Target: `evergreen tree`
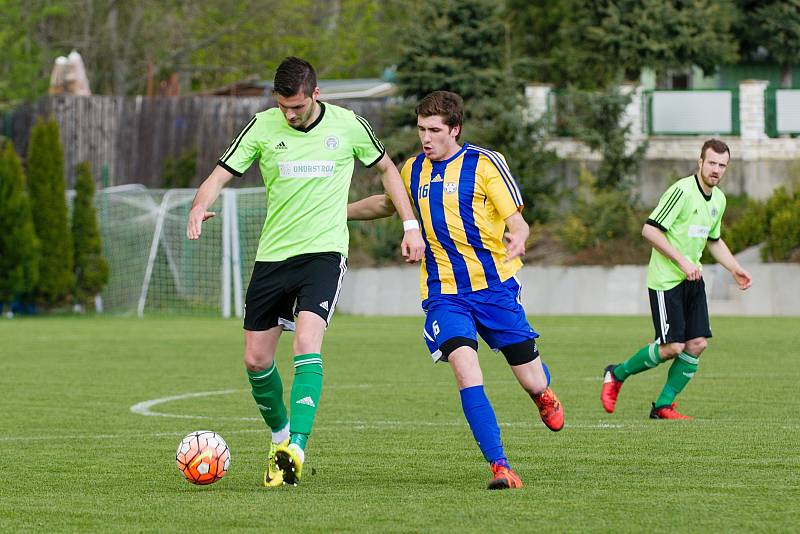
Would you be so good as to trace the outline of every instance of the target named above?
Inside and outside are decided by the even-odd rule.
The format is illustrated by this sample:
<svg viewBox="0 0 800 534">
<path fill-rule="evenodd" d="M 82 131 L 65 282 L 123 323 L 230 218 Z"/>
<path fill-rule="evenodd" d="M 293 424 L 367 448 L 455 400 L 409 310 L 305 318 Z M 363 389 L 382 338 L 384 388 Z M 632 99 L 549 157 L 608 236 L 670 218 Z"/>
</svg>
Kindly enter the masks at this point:
<svg viewBox="0 0 800 534">
<path fill-rule="evenodd" d="M 11 142 L 0 144 L 0 312 L 4 303 L 10 303 L 21 296 L 30 295 L 38 279 L 39 273 L 39 246 L 34 229 L 29 198 L 25 188 L 25 178 L 22 165 Z"/>
<path fill-rule="evenodd" d="M 28 147 L 28 182 L 33 212 L 33 220 L 36 234 L 41 244 L 40 278 L 35 291 L 37 300 L 46 305 L 51 306 L 63 303 L 69 295 L 74 286 L 72 239 L 69 230 L 64 179 L 64 161 L 57 123 L 53 120 L 46 122 L 39 119 L 32 129 Z"/>
<path fill-rule="evenodd" d="M 418 149 L 413 108 L 420 99 L 434 90 L 449 90 L 461 95 L 465 102 L 465 116 L 462 140 L 484 146 L 503 153 L 521 188 L 529 222 L 546 218 L 554 184 L 546 178 L 546 171 L 556 157 L 544 148 L 544 130 L 541 123 L 529 123 L 526 118 L 523 83 L 512 74 L 509 66 L 506 27 L 498 4 L 490 0 L 437 0 L 423 4 L 418 17 L 414 16 L 408 29 L 410 35 L 398 64 L 397 83 L 400 94 L 406 98 L 406 103 L 386 119 L 396 130 L 388 139 L 395 153 L 400 146 L 400 155 L 407 156 Z"/>
<path fill-rule="evenodd" d="M 602 156 L 594 185 L 600 189 L 615 189 L 629 192 L 631 184 L 627 179 L 637 171 L 648 145 L 646 140 L 633 147 L 629 147 L 632 143 L 631 125 L 623 122 L 624 113 L 631 100 L 631 93 L 626 94 L 616 87 L 611 87 L 605 90 L 585 91 L 570 89 L 562 91 L 559 95 L 559 126 L 571 135 Z"/>
<path fill-rule="evenodd" d="M 596 9 L 596 3 L 585 0 L 560 0 L 556 2 L 532 2 L 528 0 L 505 0 L 505 16 L 511 30 L 510 35 L 514 72 L 526 80 L 551 84 L 556 87 L 572 86 L 587 89 L 594 89 L 622 82 L 622 75 L 617 62 L 608 60 L 603 51 L 593 44 L 589 45 L 586 39 L 586 30 L 599 18 Z"/>
<path fill-rule="evenodd" d="M 659 74 L 698 66 L 706 72 L 713 72 L 718 65 L 731 63 L 737 60 L 737 43 L 731 28 L 737 16 L 737 6 L 730 0 L 702 0 L 665 2 L 661 0 L 565 0 L 557 2 L 530 2 L 526 0 L 507 0 L 507 19 L 512 29 L 511 37 L 514 54 L 520 58 L 514 65 L 526 79 L 553 84 L 558 87 L 574 86 L 583 89 L 596 89 L 618 84 L 624 79 L 637 81 L 643 68 L 651 68 Z"/>
<path fill-rule="evenodd" d="M 651 68 L 661 75 L 673 70 L 687 69 L 696 65 L 707 73 L 715 71 L 719 65 L 735 62 L 738 58 L 737 47 L 731 28 L 736 16 L 736 7 L 731 0 L 702 0 L 671 2 L 659 0 L 610 0 L 594 1 L 582 0 L 586 9 L 594 13 L 591 25 L 585 29 L 586 37 L 583 46 L 597 49 L 626 75 L 626 79 L 637 80 L 642 68 Z"/>
<path fill-rule="evenodd" d="M 758 6 L 747 19 L 745 31 L 753 34 L 754 38 L 767 53 L 767 58 L 779 64 L 781 68 L 781 88 L 791 88 L 793 84 L 792 65 L 797 63 L 800 56 L 800 0 L 761 1 Z"/>
<path fill-rule="evenodd" d="M 72 235 L 74 242 L 74 257 L 76 284 L 75 291 L 75 298 L 77 302 L 85 306 L 99 293 L 108 281 L 109 275 L 109 265 L 101 253 L 101 241 L 94 204 L 95 187 L 89 163 L 83 162 L 77 166 L 76 173 L 75 196 L 72 213 Z"/>
</svg>

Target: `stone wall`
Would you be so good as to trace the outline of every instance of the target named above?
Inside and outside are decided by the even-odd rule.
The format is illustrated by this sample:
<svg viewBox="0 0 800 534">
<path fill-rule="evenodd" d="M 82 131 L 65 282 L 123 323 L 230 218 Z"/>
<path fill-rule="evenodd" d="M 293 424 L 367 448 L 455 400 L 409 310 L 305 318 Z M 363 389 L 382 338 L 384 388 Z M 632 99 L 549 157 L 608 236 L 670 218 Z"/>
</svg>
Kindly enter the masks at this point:
<svg viewBox="0 0 800 534">
<path fill-rule="evenodd" d="M 517 275 L 523 286 L 522 302 L 529 315 L 574 314 L 609 315 L 650 315 L 646 284 L 646 266 L 623 265 L 614 267 L 597 267 L 525 266 Z M 749 290 L 741 291 L 735 286 L 729 273 L 718 265 L 705 267 L 704 274 L 711 315 L 758 316 L 797 316 L 800 330 L 800 264 L 767 264 L 751 263 L 740 256 L 739 261 L 753 274 L 754 284 Z M 352 269 L 347 273 L 337 310 L 345 313 L 369 315 L 423 315 L 420 307 L 418 269 L 414 267 L 389 267 L 381 268 Z"/>
</svg>

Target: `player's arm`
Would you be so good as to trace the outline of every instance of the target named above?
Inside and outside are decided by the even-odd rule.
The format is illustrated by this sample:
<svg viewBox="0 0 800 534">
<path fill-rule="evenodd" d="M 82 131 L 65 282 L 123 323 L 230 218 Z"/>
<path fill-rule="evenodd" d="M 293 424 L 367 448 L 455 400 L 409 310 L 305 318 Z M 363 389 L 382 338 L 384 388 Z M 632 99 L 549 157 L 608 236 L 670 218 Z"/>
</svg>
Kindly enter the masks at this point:
<svg viewBox="0 0 800 534">
<path fill-rule="evenodd" d="M 207 177 L 197 190 L 192 206 L 189 213 L 187 227 L 187 237 L 191 240 L 195 240 L 200 237 L 202 229 L 202 222 L 214 216 L 215 212 L 208 211 L 208 209 L 216 200 L 225 184 L 234 176 L 227 170 L 219 165 L 217 165 L 210 175 Z"/>
<path fill-rule="evenodd" d="M 752 278 L 748 271 L 742 268 L 724 241 L 721 238 L 716 240 L 708 240 L 707 246 L 712 256 L 731 273 L 740 290 L 748 289 L 752 284 Z"/>
<path fill-rule="evenodd" d="M 676 263 L 681 270 L 686 274 L 687 280 L 694 281 L 699 280 L 701 276 L 700 268 L 691 262 L 676 248 L 670 244 L 662 230 L 648 222 L 643 226 L 642 235 L 652 246 L 662 254 Z"/>
<path fill-rule="evenodd" d="M 407 262 L 413 263 L 418 261 L 424 256 L 425 244 L 421 234 L 419 224 L 415 217 L 401 177 L 396 167 L 387 154 L 385 154 L 375 166 L 380 175 L 382 183 L 401 219 L 404 227 L 404 235 L 401 245 L 401 251 Z"/>
<path fill-rule="evenodd" d="M 519 211 L 517 211 L 504 220 L 508 230 L 504 235 L 506 245 L 507 255 L 504 261 L 507 262 L 517 257 L 524 255 L 525 251 L 525 245 L 529 236 L 530 230 L 529 226 Z"/>
<path fill-rule="evenodd" d="M 525 254 L 525 244 L 528 240 L 531 230 L 521 213 L 516 211 L 506 219 L 506 226 L 509 231 L 502 235 L 506 242 L 506 257 L 505 261 L 510 261 Z"/>
<path fill-rule="evenodd" d="M 394 205 L 386 194 L 374 195 L 348 204 L 347 209 L 347 216 L 348 220 L 371 220 L 388 217 L 392 215 L 396 212 Z"/>
</svg>

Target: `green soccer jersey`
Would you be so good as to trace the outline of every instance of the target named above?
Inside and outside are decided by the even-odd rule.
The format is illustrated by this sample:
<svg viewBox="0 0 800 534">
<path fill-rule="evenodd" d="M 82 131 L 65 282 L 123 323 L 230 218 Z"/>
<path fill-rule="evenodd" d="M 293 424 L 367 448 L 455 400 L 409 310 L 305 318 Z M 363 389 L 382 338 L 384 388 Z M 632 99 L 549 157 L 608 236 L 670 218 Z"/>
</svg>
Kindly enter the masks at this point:
<svg viewBox="0 0 800 534">
<path fill-rule="evenodd" d="M 349 188 L 356 158 L 369 167 L 377 163 L 386 152 L 366 120 L 347 109 L 320 102 L 321 114 L 314 123 L 303 129 L 292 128 L 277 107 L 256 114 L 221 157 L 218 163 L 234 175 L 241 176 L 257 158 L 265 187 L 267 212 L 260 237 L 256 261 L 281 261 L 304 253 L 335 252 L 347 255 L 349 237 L 346 216 Z"/>
<path fill-rule="evenodd" d="M 700 259 L 708 239 L 715 240 L 720 239 L 721 221 L 726 205 L 726 197 L 719 188 L 714 187 L 710 196 L 704 193 L 696 176 L 689 176 L 678 181 L 668 188 L 649 217 L 647 223 L 657 227 L 664 232 L 669 243 L 679 251 L 690 261 L 701 268 Z M 687 277 L 673 261 L 653 248 L 647 272 L 647 286 L 655 290 L 668 290 L 682 282 Z"/>
</svg>

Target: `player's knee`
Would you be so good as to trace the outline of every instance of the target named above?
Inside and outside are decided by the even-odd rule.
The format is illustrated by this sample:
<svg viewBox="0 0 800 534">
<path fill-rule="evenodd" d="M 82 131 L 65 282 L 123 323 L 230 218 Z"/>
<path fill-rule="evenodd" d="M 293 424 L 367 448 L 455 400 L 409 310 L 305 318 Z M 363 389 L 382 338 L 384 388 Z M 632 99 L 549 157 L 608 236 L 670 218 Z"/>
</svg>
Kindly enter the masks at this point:
<svg viewBox="0 0 800 534">
<path fill-rule="evenodd" d="M 661 345 L 660 350 L 660 354 L 663 359 L 673 359 L 683 352 L 685 347 L 685 343 L 677 342 Z"/>
<path fill-rule="evenodd" d="M 319 353 L 321 349 L 322 336 L 315 332 L 311 332 L 307 331 L 303 332 L 296 331 L 294 336 L 293 345 L 294 354 L 300 354 Z"/>
<path fill-rule="evenodd" d="M 442 354 L 441 361 L 449 361 L 449 356 L 456 350 L 462 347 L 469 347 L 475 351 L 477 351 L 478 345 L 476 340 L 459 336 L 448 339 L 438 347 Z"/>
<path fill-rule="evenodd" d="M 247 370 L 251 372 L 256 372 L 265 370 L 271 367 L 273 362 L 273 356 L 268 354 L 261 353 L 253 350 L 247 350 L 246 348 L 244 356 L 244 363 Z"/>
<path fill-rule="evenodd" d="M 500 348 L 509 365 L 514 366 L 522 365 L 530 362 L 536 359 L 540 355 L 534 339 L 529 339 L 524 341 Z"/>
<path fill-rule="evenodd" d="M 708 346 L 708 342 L 706 338 L 697 338 L 688 341 L 685 346 L 684 350 L 690 354 L 695 356 L 699 356 Z"/>
</svg>

